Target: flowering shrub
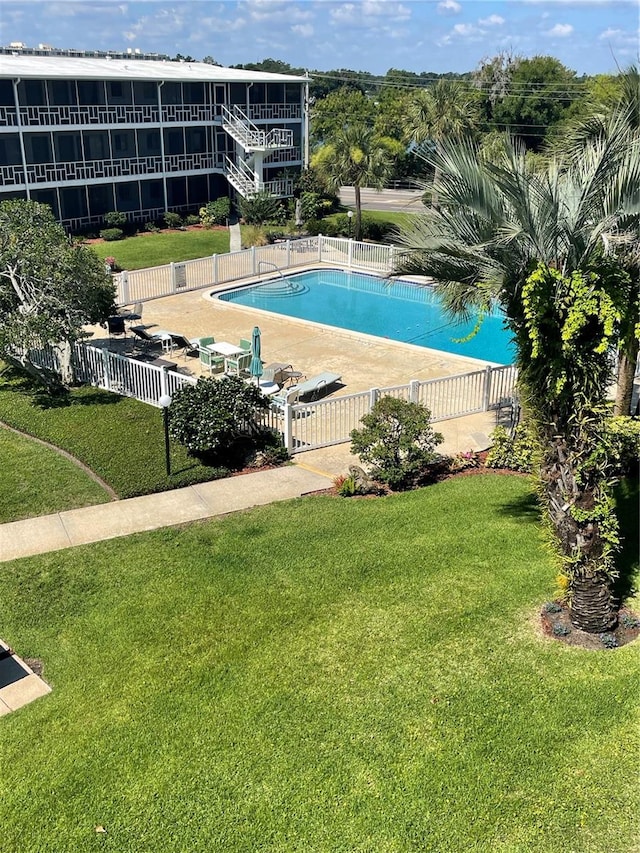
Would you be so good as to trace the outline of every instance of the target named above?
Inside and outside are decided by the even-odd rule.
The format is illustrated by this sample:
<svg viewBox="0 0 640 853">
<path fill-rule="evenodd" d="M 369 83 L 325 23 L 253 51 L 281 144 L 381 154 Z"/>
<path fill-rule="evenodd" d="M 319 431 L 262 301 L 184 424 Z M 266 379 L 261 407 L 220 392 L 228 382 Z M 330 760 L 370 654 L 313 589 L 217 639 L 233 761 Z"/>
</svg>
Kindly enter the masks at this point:
<svg viewBox="0 0 640 853">
<path fill-rule="evenodd" d="M 449 469 L 453 474 L 466 469 L 479 467 L 479 460 L 477 455 L 473 450 L 468 450 L 470 451 L 458 453 L 451 457 L 449 463 Z"/>
</svg>

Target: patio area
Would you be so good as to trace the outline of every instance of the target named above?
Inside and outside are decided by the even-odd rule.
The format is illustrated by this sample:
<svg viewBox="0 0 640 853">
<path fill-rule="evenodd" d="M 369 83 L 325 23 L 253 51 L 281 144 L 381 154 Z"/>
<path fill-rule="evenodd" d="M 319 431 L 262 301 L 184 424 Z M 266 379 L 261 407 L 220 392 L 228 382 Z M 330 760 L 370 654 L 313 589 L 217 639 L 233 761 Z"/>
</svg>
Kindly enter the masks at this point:
<svg viewBox="0 0 640 853">
<path fill-rule="evenodd" d="M 214 287 L 150 300 L 143 304 L 142 319 L 133 323 L 145 327 L 149 334 L 161 329 L 181 334 L 188 338 L 214 336 L 217 343 L 224 340 L 236 345 L 242 339 L 250 339 L 252 328 L 257 324 L 261 330 L 261 356 L 265 365 L 274 362 L 292 365 L 294 370 L 309 378 L 328 370 L 343 377 L 326 396 L 333 398 L 377 388 L 402 385 L 413 379 L 427 380 L 480 370 L 486 366 L 484 362 L 439 351 L 290 318 L 209 298 Z M 439 423 L 436 428 L 445 435 L 444 453 L 483 449 L 489 444 L 488 436 L 495 425 L 495 413 L 486 412 Z M 347 444 L 304 453 L 305 463 L 317 465 L 322 470 L 341 470 L 352 461 Z M 94 346 L 105 346 L 116 352 L 132 354 L 136 340 L 129 332 L 125 340 L 108 337 L 106 329 L 96 326 L 88 343 Z M 200 377 L 203 373 L 198 357 L 162 354 L 158 346 L 153 353 L 176 364 L 179 373 Z M 215 289 L 220 290 L 248 283 L 248 279 Z"/>
</svg>

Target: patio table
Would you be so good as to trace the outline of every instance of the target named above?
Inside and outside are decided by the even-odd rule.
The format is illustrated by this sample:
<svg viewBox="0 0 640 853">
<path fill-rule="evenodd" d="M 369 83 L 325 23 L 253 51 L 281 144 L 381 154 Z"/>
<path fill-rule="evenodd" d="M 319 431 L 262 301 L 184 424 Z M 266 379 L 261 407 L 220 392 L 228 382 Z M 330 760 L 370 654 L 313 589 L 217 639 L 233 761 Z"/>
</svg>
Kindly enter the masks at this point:
<svg viewBox="0 0 640 853">
<path fill-rule="evenodd" d="M 208 344 L 205 348 L 209 351 L 229 357 L 236 355 L 242 354 L 246 351 L 238 346 L 226 341 L 222 341 L 211 344 Z"/>
</svg>

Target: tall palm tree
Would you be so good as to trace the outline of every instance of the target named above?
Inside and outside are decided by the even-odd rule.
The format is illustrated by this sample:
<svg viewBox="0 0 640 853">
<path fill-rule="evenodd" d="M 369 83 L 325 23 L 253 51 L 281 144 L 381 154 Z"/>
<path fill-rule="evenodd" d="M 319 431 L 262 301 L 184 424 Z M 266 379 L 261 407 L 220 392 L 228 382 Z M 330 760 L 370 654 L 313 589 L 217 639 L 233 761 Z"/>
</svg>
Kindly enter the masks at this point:
<svg viewBox="0 0 640 853">
<path fill-rule="evenodd" d="M 578 156 L 586 143 L 601 138 L 614 131 L 621 137 L 628 137 L 631 145 L 634 136 L 640 134 L 640 75 L 637 66 L 631 65 L 616 78 L 620 86 L 620 94 L 616 103 L 593 103 L 588 114 L 568 124 L 563 130 L 562 140 L 555 142 L 552 150 L 568 163 Z M 628 222 L 621 234 L 612 234 L 608 244 L 609 253 L 616 254 L 631 276 L 629 292 L 625 296 L 626 307 L 624 325 L 618 349 L 617 381 L 615 414 L 629 414 L 631 405 L 636 366 L 640 350 L 640 341 L 637 330 L 640 319 L 640 253 L 638 249 L 640 234 L 637 229 L 634 235 Z"/>
<path fill-rule="evenodd" d="M 361 123 L 348 124 L 336 132 L 331 138 L 312 158 L 311 165 L 327 183 L 329 188 L 336 192 L 343 186 L 354 186 L 356 212 L 354 232 L 354 238 L 360 241 L 362 225 L 361 188 L 365 187 L 382 189 L 391 175 L 393 167 L 392 157 L 384 140 L 376 136 L 373 130 Z"/>
<path fill-rule="evenodd" d="M 617 134 L 617 126 L 586 144 L 568 168 L 552 159 L 544 172 L 528 168 L 523 150 L 507 141 L 500 161 L 494 164 L 478 156 L 472 143 L 444 144 L 431 157 L 441 207 L 403 225 L 400 242 L 404 249 L 399 271 L 433 276 L 448 309 L 455 314 L 464 314 L 477 307 L 486 308 L 497 299 L 516 338 L 521 389 L 540 440 L 540 481 L 543 501 L 563 562 L 568 568 L 572 618 L 577 626 L 592 631 L 606 630 L 617 618 L 612 592 L 614 539 L 593 508 L 606 506 L 608 479 L 605 463 L 593 452 L 600 444 L 608 371 L 608 357 L 600 343 L 615 324 L 615 306 L 608 301 L 606 323 L 601 316 L 607 288 L 614 292 L 616 281 L 629 282 L 620 266 L 603 257 L 603 237 L 618 229 L 636 227 L 640 208 L 640 137 Z"/>
<path fill-rule="evenodd" d="M 409 104 L 405 120 L 405 133 L 408 140 L 423 148 L 431 142 L 438 152 L 445 142 L 473 135 L 479 124 L 479 111 L 476 96 L 459 82 L 441 78 L 432 88 L 419 90 Z M 432 205 L 437 206 L 437 195 L 432 195 Z M 439 177 L 436 170 L 435 183 Z"/>
</svg>

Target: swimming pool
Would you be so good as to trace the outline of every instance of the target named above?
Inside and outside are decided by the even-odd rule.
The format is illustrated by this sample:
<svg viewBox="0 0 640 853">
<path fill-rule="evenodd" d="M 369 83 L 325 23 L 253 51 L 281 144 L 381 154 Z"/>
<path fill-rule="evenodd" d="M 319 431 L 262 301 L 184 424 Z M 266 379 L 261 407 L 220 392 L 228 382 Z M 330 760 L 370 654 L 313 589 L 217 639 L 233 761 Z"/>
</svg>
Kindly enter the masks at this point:
<svg viewBox="0 0 640 853">
<path fill-rule="evenodd" d="M 444 311 L 433 289 L 404 281 L 390 281 L 376 276 L 339 270 L 319 269 L 273 279 L 258 284 L 216 294 L 221 300 L 300 319 L 313 321 L 336 327 L 501 364 L 513 363 L 515 353 L 510 334 L 504 327 L 502 315 L 497 312 L 484 318 L 479 330 L 470 340 L 464 340 L 475 328 L 476 320 L 463 323 L 452 320 Z"/>
</svg>

